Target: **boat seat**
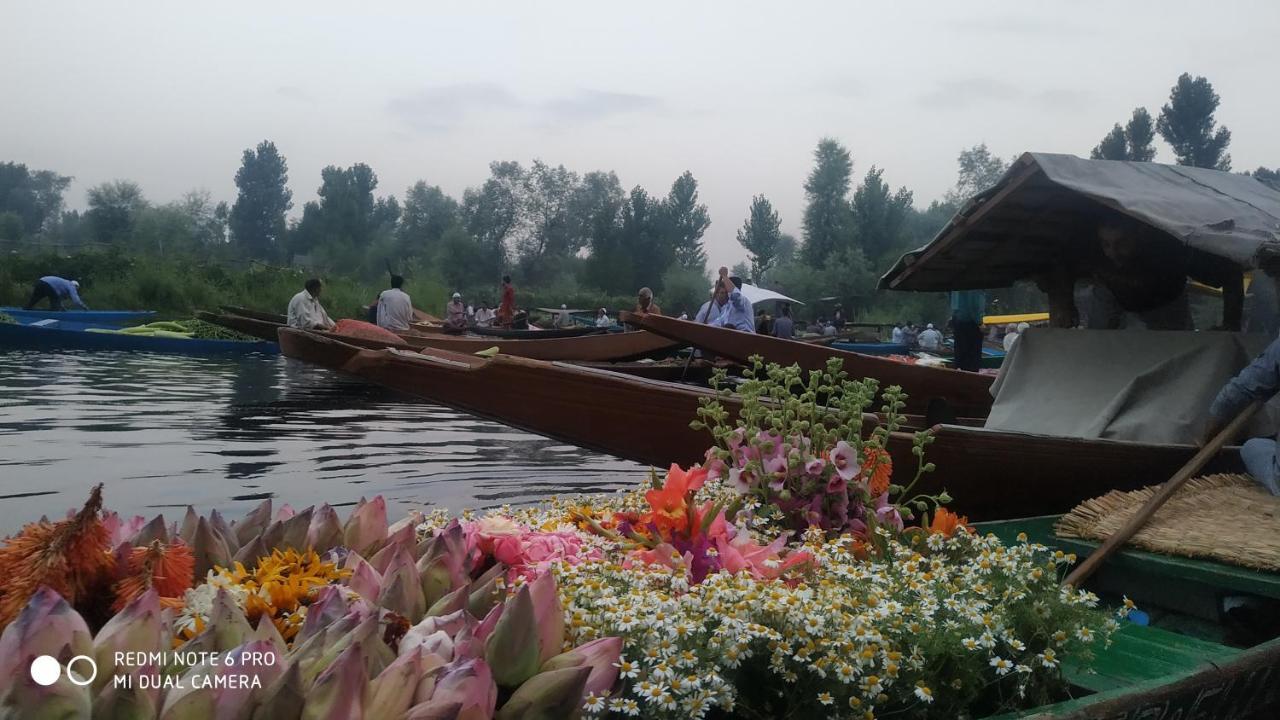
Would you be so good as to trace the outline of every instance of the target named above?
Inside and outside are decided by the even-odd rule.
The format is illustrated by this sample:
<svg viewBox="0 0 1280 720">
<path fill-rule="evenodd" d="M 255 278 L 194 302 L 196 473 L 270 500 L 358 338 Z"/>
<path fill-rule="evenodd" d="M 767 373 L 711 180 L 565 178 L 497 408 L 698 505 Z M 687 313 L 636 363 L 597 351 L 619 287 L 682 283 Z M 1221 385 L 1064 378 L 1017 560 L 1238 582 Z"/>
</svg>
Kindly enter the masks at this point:
<svg viewBox="0 0 1280 720">
<path fill-rule="evenodd" d="M 1221 663 L 1240 653 L 1237 649 L 1157 628 L 1126 622 L 1112 637 L 1111 648 L 1097 650 L 1095 660 L 1087 668 L 1064 666 L 1064 675 L 1071 684 L 1095 692 L 1102 692 L 1134 686 L 1142 682 L 1192 671 L 1207 663 Z"/>
</svg>

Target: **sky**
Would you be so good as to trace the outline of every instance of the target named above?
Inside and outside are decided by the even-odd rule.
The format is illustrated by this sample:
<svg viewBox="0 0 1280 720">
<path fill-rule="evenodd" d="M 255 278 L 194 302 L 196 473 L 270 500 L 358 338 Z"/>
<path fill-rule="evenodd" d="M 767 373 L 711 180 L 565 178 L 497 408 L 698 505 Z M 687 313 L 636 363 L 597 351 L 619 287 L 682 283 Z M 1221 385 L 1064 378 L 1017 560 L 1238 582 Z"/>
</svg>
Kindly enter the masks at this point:
<svg viewBox="0 0 1280 720">
<path fill-rule="evenodd" d="M 378 194 L 399 194 L 420 178 L 456 196 L 485 180 L 491 160 L 545 161 L 578 171 L 615 170 L 626 189 L 638 185 L 662 196 L 681 172 L 693 171 L 713 222 L 705 239 L 713 267 L 746 258 L 735 238 L 755 194 L 768 196 L 782 217 L 783 230 L 799 235 L 806 177 L 818 139 L 834 136 L 853 152 L 855 178 L 878 165 L 889 183 L 911 189 L 920 208 L 953 185 L 958 151 L 983 141 L 1002 158 L 1033 150 L 1086 155 L 1111 126 L 1141 104 L 1157 114 L 1181 72 L 1207 76 L 1223 99 L 1216 118 L 1231 131 L 1235 170 L 1280 166 L 1280 99 L 1274 70 L 1280 66 L 1280 2 L 949 2 L 616 2 L 459 3 L 407 2 L 5 2 L 0 9 L 0 158 L 74 176 L 67 206 L 83 208 L 86 188 L 111 179 L 134 179 L 153 202 L 173 201 L 192 188 L 206 188 L 216 199 L 235 200 L 233 177 L 244 149 L 270 138 L 288 159 L 296 213 L 316 193 L 321 167 L 366 162 L 379 174 Z M 1171 150 L 1160 141 L 1157 161 L 1172 162 Z"/>
</svg>

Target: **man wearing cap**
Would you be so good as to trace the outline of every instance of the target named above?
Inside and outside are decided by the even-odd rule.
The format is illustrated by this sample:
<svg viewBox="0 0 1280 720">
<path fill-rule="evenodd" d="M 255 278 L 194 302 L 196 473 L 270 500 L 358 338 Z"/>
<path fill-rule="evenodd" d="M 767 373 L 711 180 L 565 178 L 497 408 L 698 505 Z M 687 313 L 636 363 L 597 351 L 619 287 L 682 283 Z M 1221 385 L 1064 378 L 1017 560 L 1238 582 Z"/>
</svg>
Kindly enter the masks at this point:
<svg viewBox="0 0 1280 720">
<path fill-rule="evenodd" d="M 709 324 L 747 332 L 755 333 L 755 320 L 751 303 L 741 292 L 742 282 L 740 278 L 731 278 L 728 274 L 728 268 L 721 267 L 719 271 L 719 278 L 717 282 L 721 290 L 727 291 L 726 303 L 719 316 L 713 319 Z"/>
<path fill-rule="evenodd" d="M 48 298 L 51 310 L 58 311 L 63 310 L 62 299 L 66 298 L 81 309 L 88 310 L 87 306 L 83 303 L 78 294 L 79 285 L 78 281 L 65 279 L 57 276 L 44 276 L 34 285 L 31 297 L 23 309 L 32 310 L 41 299 Z"/>
<path fill-rule="evenodd" d="M 942 341 L 942 336 L 940 332 L 936 330 L 933 324 L 929 323 L 924 331 L 920 333 L 917 339 L 918 344 L 921 350 L 932 351 L 936 351 L 941 347 Z"/>
<path fill-rule="evenodd" d="M 445 325 L 448 329 L 461 331 L 466 329 L 467 325 L 465 304 L 460 293 L 454 292 L 452 295 L 451 300 L 446 307 L 446 316 Z"/>
<path fill-rule="evenodd" d="M 555 316 L 554 325 L 557 328 L 567 328 L 572 327 L 572 319 L 567 309 L 567 305 L 562 304 L 560 310 Z"/>
<path fill-rule="evenodd" d="M 596 327 L 601 328 L 607 328 L 613 326 L 613 321 L 608 316 L 606 308 L 601 307 L 596 320 Z"/>
<path fill-rule="evenodd" d="M 410 296 L 401 289 L 404 281 L 403 277 L 398 275 L 391 275 L 391 288 L 382 292 L 379 296 L 377 306 L 377 325 L 393 332 L 401 332 L 408 331 L 413 320 L 413 310 Z"/>
</svg>

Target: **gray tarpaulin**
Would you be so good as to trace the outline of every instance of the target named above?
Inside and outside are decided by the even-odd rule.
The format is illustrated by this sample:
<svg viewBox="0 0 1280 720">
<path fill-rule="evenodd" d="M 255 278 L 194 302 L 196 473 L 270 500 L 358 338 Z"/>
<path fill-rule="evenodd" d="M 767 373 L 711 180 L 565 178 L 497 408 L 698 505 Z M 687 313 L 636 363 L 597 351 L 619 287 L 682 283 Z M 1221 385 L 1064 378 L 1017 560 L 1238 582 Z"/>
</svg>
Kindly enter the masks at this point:
<svg viewBox="0 0 1280 720">
<path fill-rule="evenodd" d="M 1006 359 L 992 390 L 995 400 L 986 428 L 1048 435 L 1170 443 L 1192 443 L 1202 430 L 1208 407 L 1223 385 L 1266 347 L 1272 338 L 1266 335 L 1205 332 L 1079 330 L 1035 328 L 1021 336 Z M 1273 400 L 1264 419 L 1261 415 L 1250 430 L 1254 436 L 1272 436 L 1280 415 Z"/>
<path fill-rule="evenodd" d="M 880 280 L 881 289 L 932 291 L 1004 287 L 1046 269 L 1051 263 L 1053 245 L 1081 243 L 1092 232 L 1087 229 L 1105 213 L 1118 212 L 1160 230 L 1186 245 L 1232 261 L 1244 267 L 1255 267 L 1257 251 L 1265 244 L 1280 245 L 1280 191 L 1249 176 L 1209 169 L 1151 163 L 1083 159 L 1064 154 L 1024 153 L 996 185 L 969 201 L 926 247 L 907 253 Z"/>
</svg>

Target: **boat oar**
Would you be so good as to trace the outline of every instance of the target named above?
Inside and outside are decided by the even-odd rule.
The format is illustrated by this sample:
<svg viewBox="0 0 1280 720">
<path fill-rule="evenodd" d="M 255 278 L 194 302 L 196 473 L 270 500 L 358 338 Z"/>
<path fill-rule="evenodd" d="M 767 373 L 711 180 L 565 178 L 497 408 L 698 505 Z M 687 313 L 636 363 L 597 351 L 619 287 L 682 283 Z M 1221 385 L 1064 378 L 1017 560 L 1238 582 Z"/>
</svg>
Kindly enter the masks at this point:
<svg viewBox="0 0 1280 720">
<path fill-rule="evenodd" d="M 1229 440 L 1239 435 L 1251 418 L 1261 407 L 1261 403 L 1255 400 L 1243 410 L 1228 424 L 1224 427 L 1166 482 L 1159 489 L 1129 520 L 1126 524 L 1110 535 L 1100 547 L 1092 553 L 1067 576 L 1062 584 L 1079 587 L 1108 558 L 1136 534 L 1150 519 L 1189 479 L 1197 474 Z"/>
</svg>

